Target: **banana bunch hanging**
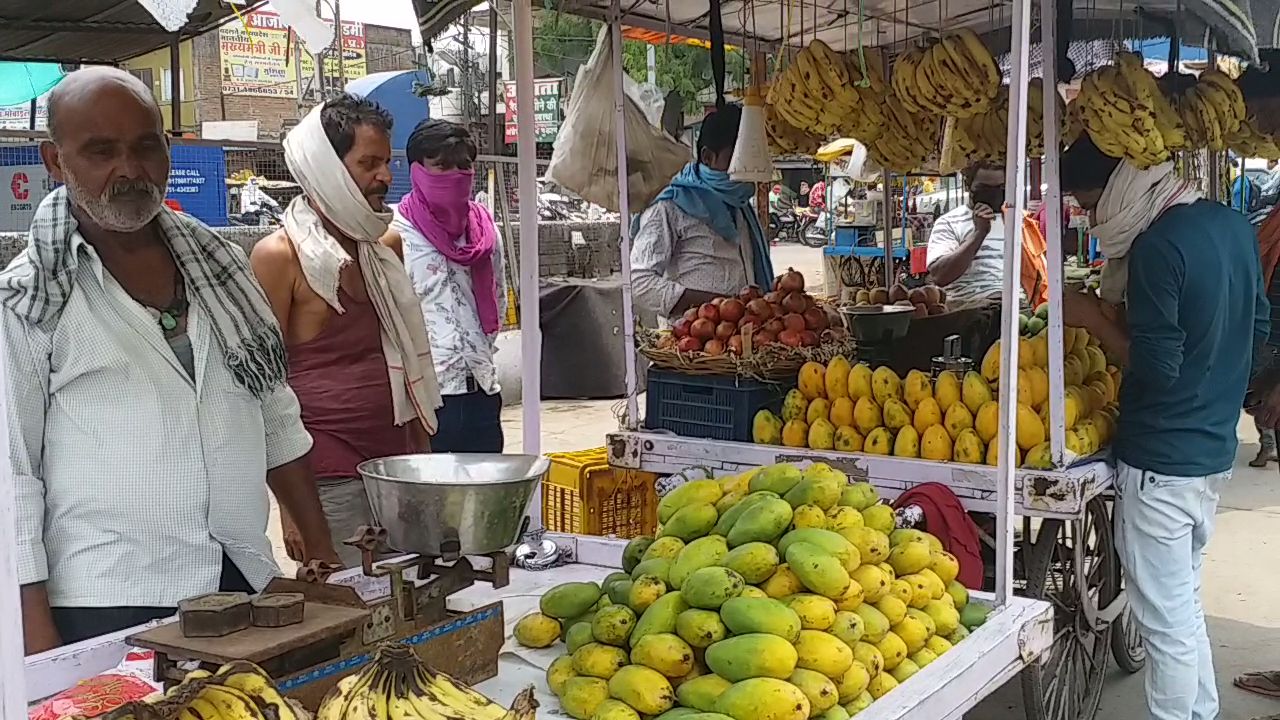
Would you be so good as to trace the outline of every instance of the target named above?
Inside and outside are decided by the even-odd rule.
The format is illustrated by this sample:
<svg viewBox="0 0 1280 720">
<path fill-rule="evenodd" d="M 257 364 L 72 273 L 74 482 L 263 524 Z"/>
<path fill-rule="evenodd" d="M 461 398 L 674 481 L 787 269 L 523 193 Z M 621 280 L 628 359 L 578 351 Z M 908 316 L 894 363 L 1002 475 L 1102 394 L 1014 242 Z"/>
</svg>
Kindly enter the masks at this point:
<svg viewBox="0 0 1280 720">
<path fill-rule="evenodd" d="M 1280 160 L 1280 146 L 1273 135 L 1263 133 L 1257 129 L 1253 121 L 1247 119 L 1242 122 L 1237 130 L 1225 136 L 1226 145 L 1230 150 L 1244 157 L 1257 157 L 1269 160 Z"/>
<path fill-rule="evenodd" d="M 793 126 L 781 117 L 773 105 L 765 105 L 765 126 L 771 152 L 775 155 L 783 155 L 798 154 L 811 155 L 821 147 L 822 140 L 818 137 Z"/>
<path fill-rule="evenodd" d="M 860 101 L 856 110 L 843 118 L 838 129 L 842 136 L 854 138 L 865 145 L 874 142 L 884 130 L 885 119 L 883 103 L 887 90 L 884 78 L 883 58 L 877 48 L 862 48 L 859 60 L 859 50 L 846 53 L 845 60 L 851 84 Z M 865 63 L 865 75 L 862 69 Z"/>
<path fill-rule="evenodd" d="M 990 111 L 981 114 L 956 119 L 951 137 L 955 152 L 974 161 L 1003 163 L 1007 155 L 1007 142 L 1009 107 L 1009 94 L 1007 88 L 1001 87 Z M 1044 93 L 1042 79 L 1036 77 L 1030 81 L 1027 96 L 1027 151 L 1029 156 L 1038 157 L 1044 155 L 1044 132 L 1043 113 Z M 1063 134 L 1066 132 L 1066 109 L 1059 94 L 1058 99 L 1059 108 L 1058 115 L 1063 124 Z"/>
<path fill-rule="evenodd" d="M 795 128 L 822 139 L 830 137 L 848 116 L 861 110 L 861 99 L 852 84 L 846 59 L 820 40 L 815 39 L 795 57 L 793 62 L 775 79 L 766 98 L 766 104 L 774 108 L 778 118 Z"/>
<path fill-rule="evenodd" d="M 1211 69 L 1201 73 L 1195 85 L 1184 92 L 1179 102 L 1179 109 L 1189 142 L 1194 147 L 1206 147 L 1211 150 L 1220 151 L 1229 147 L 1228 138 L 1237 134 L 1246 117 L 1244 99 L 1236 83 L 1226 74 L 1216 69 Z"/>
<path fill-rule="evenodd" d="M 894 65 L 891 81 L 894 93 L 910 112 L 925 112 L 961 118 L 967 118 L 990 110 L 1001 85 L 1000 72 L 991 54 L 972 30 L 962 29 L 923 49 L 916 48 L 899 57 Z"/>
<path fill-rule="evenodd" d="M 893 172 L 904 173 L 919 169 L 937 150 L 941 131 L 940 118 L 909 111 L 902 102 L 894 96 L 885 98 L 884 107 L 886 120 L 883 133 L 868 147 L 868 156 L 878 164 Z"/>
<path fill-rule="evenodd" d="M 1081 120 L 1090 137 L 1100 150 L 1111 157 L 1124 158 L 1141 168 L 1147 168 L 1169 160 L 1170 152 L 1156 119 L 1155 102 L 1148 88 L 1131 75 L 1127 76 L 1117 65 L 1108 65 L 1091 72 L 1083 78 L 1077 99 Z"/>
</svg>

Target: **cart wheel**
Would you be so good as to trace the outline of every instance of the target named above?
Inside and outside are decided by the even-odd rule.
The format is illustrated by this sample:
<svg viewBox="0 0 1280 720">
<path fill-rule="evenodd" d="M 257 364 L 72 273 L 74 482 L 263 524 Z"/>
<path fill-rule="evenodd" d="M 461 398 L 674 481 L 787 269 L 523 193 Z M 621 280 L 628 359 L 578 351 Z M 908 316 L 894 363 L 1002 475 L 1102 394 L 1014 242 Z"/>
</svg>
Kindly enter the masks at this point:
<svg viewBox="0 0 1280 720">
<path fill-rule="evenodd" d="M 1119 592 L 1116 558 L 1109 517 L 1101 498 L 1089 502 L 1082 520 L 1046 520 L 1040 527 L 1034 541 L 1026 548 L 1026 593 L 1028 597 L 1050 601 L 1055 611 L 1054 640 L 1043 662 L 1028 667 L 1021 676 L 1027 720 L 1092 720 L 1096 715 L 1109 656 L 1112 627 L 1097 620 L 1098 609 L 1107 606 Z"/>
<path fill-rule="evenodd" d="M 842 257 L 838 259 L 838 266 L 840 273 L 842 287 L 858 289 L 871 286 L 867 284 L 863 266 L 857 257 Z"/>
</svg>

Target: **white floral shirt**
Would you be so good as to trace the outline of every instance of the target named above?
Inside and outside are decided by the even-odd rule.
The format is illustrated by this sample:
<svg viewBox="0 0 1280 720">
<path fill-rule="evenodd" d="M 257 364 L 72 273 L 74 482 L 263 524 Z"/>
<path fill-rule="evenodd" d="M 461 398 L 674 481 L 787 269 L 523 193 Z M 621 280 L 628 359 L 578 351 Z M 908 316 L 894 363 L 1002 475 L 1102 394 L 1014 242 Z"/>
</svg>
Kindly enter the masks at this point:
<svg viewBox="0 0 1280 720">
<path fill-rule="evenodd" d="M 419 299 L 429 334 L 436 375 L 442 396 L 467 394 L 466 380 L 468 375 L 474 378 L 479 389 L 490 395 L 498 393 L 500 388 L 494 357 L 496 334 L 486 335 L 481 328 L 469 268 L 445 258 L 396 208 L 392 227 L 401 234 L 406 268 Z M 500 233 L 492 256 L 498 295 L 497 302 L 500 321 L 506 317 L 507 301 L 503 248 Z"/>
</svg>

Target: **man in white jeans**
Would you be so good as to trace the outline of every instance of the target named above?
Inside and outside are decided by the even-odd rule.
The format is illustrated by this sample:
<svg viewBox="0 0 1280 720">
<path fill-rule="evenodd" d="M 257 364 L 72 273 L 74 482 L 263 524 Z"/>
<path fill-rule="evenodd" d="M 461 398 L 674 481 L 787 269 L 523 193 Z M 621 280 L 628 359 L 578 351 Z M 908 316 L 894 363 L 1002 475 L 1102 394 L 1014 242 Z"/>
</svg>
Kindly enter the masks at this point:
<svg viewBox="0 0 1280 720">
<path fill-rule="evenodd" d="M 1085 137 L 1063 154 L 1061 187 L 1091 212 L 1091 232 L 1098 237 L 1108 262 L 1101 275 L 1100 295 L 1065 292 L 1063 322 L 1087 328 L 1126 368 L 1120 396 L 1120 417 L 1113 449 L 1117 467 L 1116 537 L 1133 613 L 1150 658 L 1146 686 L 1148 716 L 1153 720 L 1217 720 L 1220 712 L 1211 649 L 1199 594 L 1203 552 L 1211 536 L 1219 497 L 1229 477 L 1238 445 L 1235 430 L 1249 380 L 1254 348 L 1264 342 L 1269 330 L 1269 306 L 1262 285 L 1257 243 L 1251 226 L 1242 215 L 1206 199 L 1174 174 L 1172 162 L 1142 169 L 1104 155 Z"/>
</svg>

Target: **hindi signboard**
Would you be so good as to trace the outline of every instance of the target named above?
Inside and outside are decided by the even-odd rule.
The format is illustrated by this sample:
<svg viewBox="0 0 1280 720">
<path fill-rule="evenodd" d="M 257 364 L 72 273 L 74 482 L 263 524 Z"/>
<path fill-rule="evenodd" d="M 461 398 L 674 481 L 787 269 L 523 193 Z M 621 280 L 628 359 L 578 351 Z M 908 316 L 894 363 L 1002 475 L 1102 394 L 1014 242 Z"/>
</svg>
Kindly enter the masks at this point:
<svg viewBox="0 0 1280 720">
<path fill-rule="evenodd" d="M 244 14 L 245 22 L 234 20 L 221 26 L 218 31 L 222 79 L 222 92 L 226 94 L 297 98 L 298 92 L 288 28 L 276 13 L 260 10 Z M 344 70 L 348 81 L 367 74 L 365 32 L 363 23 L 343 21 L 341 40 Z M 324 72 L 326 86 L 340 86 L 340 76 L 337 58 L 326 52 Z M 304 84 L 312 80 L 315 72 L 314 59 L 303 46 L 301 72 Z"/>
<path fill-rule="evenodd" d="M 562 79 L 557 79 L 534 80 L 534 110 L 535 136 L 537 142 L 554 142 L 556 138 L 562 118 L 561 99 Z M 505 81 L 504 86 L 505 120 L 505 142 L 509 144 L 518 140 L 516 85 L 515 81 Z"/>
</svg>

